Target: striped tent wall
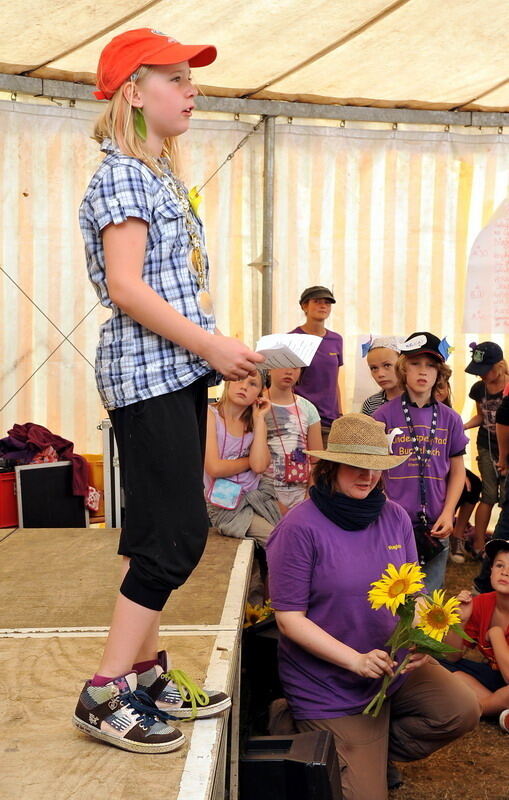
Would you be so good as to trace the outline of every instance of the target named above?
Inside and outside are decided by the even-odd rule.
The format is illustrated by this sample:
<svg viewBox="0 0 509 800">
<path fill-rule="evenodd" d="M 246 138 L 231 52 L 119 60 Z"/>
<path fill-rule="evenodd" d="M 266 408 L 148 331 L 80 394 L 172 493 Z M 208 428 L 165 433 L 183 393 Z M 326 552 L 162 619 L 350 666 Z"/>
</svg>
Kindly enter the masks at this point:
<svg viewBox="0 0 509 800">
<path fill-rule="evenodd" d="M 463 373 L 470 341 L 494 338 L 507 349 L 509 341 L 486 332 L 470 334 L 461 333 L 468 252 L 479 230 L 506 196 L 509 170 L 509 137 L 503 135 L 329 127 L 280 123 L 276 130 L 276 189 L 273 330 L 289 330 L 302 320 L 297 302 L 301 289 L 316 282 L 333 286 L 338 300 L 329 324 L 346 337 L 342 386 L 345 410 L 357 409 L 355 366 L 359 341 L 371 333 L 410 333 L 424 328 L 446 336 L 454 348 L 451 358 L 455 407 L 467 418 L 472 409 L 467 397 L 471 379 Z M 99 325 L 108 313 L 96 305 L 96 297 L 87 280 L 76 209 L 98 159 L 98 145 L 89 138 L 95 114 L 87 109 L 7 102 L 0 104 L 0 159 L 3 175 L 0 234 L 2 253 L 0 280 L 2 319 L 0 326 L 1 377 L 0 436 L 15 422 L 35 421 L 74 441 L 79 452 L 100 452 L 101 445 L 96 426 L 104 415 L 97 396 L 92 366 Z M 200 212 L 204 220 L 212 272 L 211 282 L 220 330 L 254 344 L 261 327 L 261 273 L 256 267 L 262 248 L 263 139 L 258 131 L 206 187 Z M 203 183 L 252 126 L 223 119 L 197 119 L 180 145 L 184 176 L 189 186 Z M 12 280 L 38 305 L 37 309 Z"/>
<path fill-rule="evenodd" d="M 462 332 L 468 255 L 476 236 L 507 195 L 509 176 L 509 136 L 490 133 L 461 133 L 279 125 L 277 140 L 276 268 L 274 294 L 275 327 L 289 330 L 304 319 L 297 304 L 300 291 L 306 286 L 321 283 L 333 287 L 337 301 L 330 316 L 330 327 L 345 335 L 345 368 L 342 372 L 342 390 L 347 410 L 359 410 L 360 398 L 356 396 L 356 370 L 352 367 L 359 357 L 359 341 L 366 341 L 371 333 L 407 335 L 424 329 L 446 337 L 454 349 L 448 362 L 453 370 L 454 407 L 467 419 L 473 414 L 473 402 L 467 397 L 473 378 L 463 372 L 470 355 L 469 342 L 490 339 L 497 341 L 509 355 L 509 337 L 484 332 Z M 376 384 L 367 382 L 368 391 L 377 391 Z"/>
<path fill-rule="evenodd" d="M 82 239 L 78 224 L 78 207 L 88 182 L 100 158 L 98 145 L 90 138 L 96 113 L 80 109 L 65 109 L 18 103 L 0 103 L 0 161 L 3 172 L 0 237 L 2 256 L 0 278 L 2 317 L 0 328 L 1 376 L 0 437 L 15 423 L 36 422 L 73 441 L 78 452 L 100 452 L 102 445 L 97 426 L 105 415 L 96 390 L 93 366 L 99 326 L 109 313 L 97 304 L 97 297 L 87 278 Z M 263 142 L 258 134 L 207 187 L 200 211 L 204 219 L 212 273 L 211 282 L 220 330 L 253 343 L 260 325 L 261 274 L 249 264 L 257 259 L 261 246 L 261 181 Z M 196 120 L 180 149 L 184 176 L 190 185 L 201 185 L 252 126 L 244 123 Z"/>
</svg>

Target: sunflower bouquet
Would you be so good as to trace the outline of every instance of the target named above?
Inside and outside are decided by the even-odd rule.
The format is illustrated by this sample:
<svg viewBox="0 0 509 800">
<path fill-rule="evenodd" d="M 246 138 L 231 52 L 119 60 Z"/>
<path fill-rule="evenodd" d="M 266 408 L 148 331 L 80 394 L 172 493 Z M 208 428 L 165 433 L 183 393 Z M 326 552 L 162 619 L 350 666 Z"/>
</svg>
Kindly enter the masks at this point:
<svg viewBox="0 0 509 800">
<path fill-rule="evenodd" d="M 391 636 L 385 646 L 390 649 L 390 659 L 395 662 L 398 650 L 411 649 L 396 668 L 392 676 L 385 675 L 380 690 L 362 712 L 377 717 L 385 700 L 388 687 L 406 667 L 414 652 L 439 657 L 456 650 L 442 641 L 450 628 L 463 638 L 471 640 L 461 627 L 458 613 L 459 601 L 454 597 L 447 600 L 443 591 L 435 590 L 429 595 L 422 592 L 424 574 L 417 563 L 405 563 L 398 569 L 390 562 L 379 580 L 373 582 L 368 593 L 368 599 L 373 610 L 387 607 L 399 620 Z"/>
</svg>

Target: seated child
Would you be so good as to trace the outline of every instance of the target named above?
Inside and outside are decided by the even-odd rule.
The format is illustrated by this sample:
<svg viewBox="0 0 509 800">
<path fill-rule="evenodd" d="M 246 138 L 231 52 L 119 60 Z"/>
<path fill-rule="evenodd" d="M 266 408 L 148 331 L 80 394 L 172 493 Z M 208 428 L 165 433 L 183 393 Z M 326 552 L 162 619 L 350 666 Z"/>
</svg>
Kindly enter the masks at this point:
<svg viewBox="0 0 509 800">
<path fill-rule="evenodd" d="M 310 461 L 314 460 L 304 453 L 304 449 L 319 450 L 322 446 L 321 426 L 319 413 L 314 405 L 304 397 L 296 395 L 293 390 L 300 376 L 301 368 L 278 368 L 269 371 L 269 387 L 265 391 L 265 395 L 270 401 L 271 407 L 266 416 L 268 443 L 272 461 L 266 472 L 274 481 L 275 491 L 282 511 L 286 511 L 305 499 L 308 485 L 310 481 Z"/>
<path fill-rule="evenodd" d="M 509 550 L 509 542 L 502 539 L 492 539 L 485 547 L 491 566 L 491 581 L 494 591 L 473 597 L 468 591 L 459 592 L 458 598 L 462 604 L 459 611 L 465 632 L 473 639 L 473 643 L 467 642 L 450 630 L 445 641 L 450 645 L 458 648 L 459 652 L 449 655 L 443 664 L 474 691 L 480 704 L 482 715 L 490 716 L 498 713 L 501 729 L 509 733 Z M 476 647 L 483 656 L 485 660 L 481 663 L 463 658 L 465 646 Z"/>
<path fill-rule="evenodd" d="M 270 409 L 270 401 L 262 396 L 263 380 L 261 372 L 239 381 L 226 381 L 221 399 L 215 405 L 209 406 L 205 458 L 204 484 L 208 515 L 213 526 L 218 528 L 221 534 L 238 538 L 253 537 L 263 548 L 280 515 L 274 492 L 273 481 L 261 476 L 272 461 L 267 443 L 266 416 Z"/>
<path fill-rule="evenodd" d="M 363 345 L 363 354 L 366 353 L 367 363 L 373 378 L 380 388 L 380 391 L 368 397 L 364 402 L 361 409 L 361 413 L 370 415 L 380 406 L 402 393 L 395 370 L 395 366 L 401 351 L 400 345 L 403 341 L 402 337 L 390 336 L 392 337 L 378 337 Z"/>
</svg>

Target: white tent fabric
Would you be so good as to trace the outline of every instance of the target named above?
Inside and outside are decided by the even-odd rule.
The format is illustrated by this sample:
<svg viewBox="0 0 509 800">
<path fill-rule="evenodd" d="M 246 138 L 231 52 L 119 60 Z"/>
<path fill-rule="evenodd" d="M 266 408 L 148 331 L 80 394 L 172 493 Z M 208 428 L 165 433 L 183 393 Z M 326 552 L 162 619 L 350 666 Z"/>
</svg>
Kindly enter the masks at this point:
<svg viewBox="0 0 509 800">
<path fill-rule="evenodd" d="M 338 299 L 329 326 L 345 335 L 345 367 L 342 371 L 345 409 L 353 410 L 358 337 L 367 339 L 370 333 L 403 334 L 424 328 L 446 336 L 455 349 L 452 355 L 454 404 L 467 417 L 473 409 L 467 396 L 472 380 L 463 372 L 472 339 L 496 338 L 509 354 L 509 337 L 462 333 L 462 324 L 467 255 L 476 235 L 506 196 L 509 177 L 509 136 L 489 133 L 455 133 L 287 125 L 276 125 L 276 173 L 275 252 L 273 330 L 289 330 L 301 321 L 298 299 L 302 287 L 316 283 L 332 285 Z M 98 146 L 89 137 L 94 114 L 86 110 L 7 102 L 0 104 L 0 162 L 4 188 L 0 202 L 1 291 L 2 323 L 0 327 L 1 376 L 0 431 L 5 432 L 15 422 L 35 421 L 74 441 L 79 452 L 100 452 L 101 446 L 96 426 L 104 414 L 100 406 L 91 365 L 93 361 L 99 323 L 105 318 L 86 277 L 83 247 L 77 223 L 77 211 L 82 193 L 99 157 Z M 251 265 L 261 254 L 262 136 L 257 132 L 206 188 L 201 208 L 212 268 L 212 287 L 220 329 L 252 344 L 260 330 L 261 274 Z M 198 119 L 181 142 L 187 183 L 201 185 L 249 128 L 242 122 Z M 70 339 L 68 343 L 42 312 Z M 14 280 L 39 309 L 13 284 Z"/>
<path fill-rule="evenodd" d="M 449 0 L 431 3 L 427 0 L 305 0 L 255 0 L 208 0 L 207 4 L 180 0 L 124 0 L 109 4 L 78 0 L 11 0 L 3 10 L 3 36 L 0 45 L 0 72 L 93 83 L 99 52 L 113 35 L 132 28 L 147 27 L 163 31 L 184 42 L 215 43 L 220 54 L 216 62 L 196 75 L 207 94 L 232 96 L 271 97 L 322 102 L 419 108 L 509 110 L 509 80 L 507 72 L 507 54 L 509 47 L 509 7 L 504 0 Z"/>
</svg>

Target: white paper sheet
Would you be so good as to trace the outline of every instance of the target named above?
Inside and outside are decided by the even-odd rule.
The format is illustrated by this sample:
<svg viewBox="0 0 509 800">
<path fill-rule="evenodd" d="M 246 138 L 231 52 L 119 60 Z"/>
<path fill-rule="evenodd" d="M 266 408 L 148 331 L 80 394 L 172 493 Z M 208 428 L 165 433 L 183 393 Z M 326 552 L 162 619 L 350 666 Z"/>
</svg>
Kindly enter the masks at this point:
<svg viewBox="0 0 509 800">
<path fill-rule="evenodd" d="M 306 334 L 270 334 L 261 337 L 256 345 L 256 351 L 264 355 L 266 360 L 258 365 L 258 369 L 268 369 L 290 367 L 302 367 L 309 366 L 322 340 L 322 337 Z"/>
</svg>

